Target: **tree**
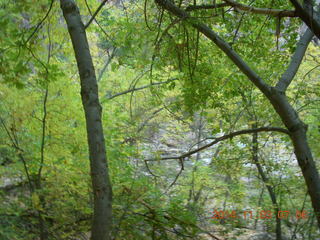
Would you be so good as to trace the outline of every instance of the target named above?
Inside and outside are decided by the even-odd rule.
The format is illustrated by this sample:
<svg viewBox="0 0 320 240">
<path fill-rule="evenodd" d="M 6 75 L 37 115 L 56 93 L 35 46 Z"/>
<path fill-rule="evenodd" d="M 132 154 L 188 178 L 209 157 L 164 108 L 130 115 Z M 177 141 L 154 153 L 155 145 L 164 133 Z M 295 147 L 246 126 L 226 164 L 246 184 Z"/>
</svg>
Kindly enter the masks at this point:
<svg viewBox="0 0 320 240">
<path fill-rule="evenodd" d="M 307 47 L 313 36 L 311 31 L 307 29 L 299 43 L 288 67 L 275 86 L 271 86 L 264 81 L 232 48 L 232 47 L 221 38 L 211 29 L 197 19 L 191 19 L 190 15 L 170 1 L 162 0 L 156 0 L 155 2 L 167 11 L 188 23 L 204 35 L 218 46 L 261 92 L 269 101 L 290 133 L 290 137 L 293 145 L 296 157 L 304 177 L 312 203 L 318 221 L 319 229 L 320 227 L 320 178 L 308 143 L 306 134 L 307 130 L 307 126 L 300 119 L 296 111 L 289 102 L 286 95 L 286 91 L 293 79 L 300 65 Z"/>
<path fill-rule="evenodd" d="M 79 9 L 73 0 L 61 0 L 61 8 L 65 18 L 75 54 L 81 82 L 81 92 L 82 102 L 85 114 L 89 151 L 90 165 L 92 182 L 94 199 L 94 209 L 92 227 L 91 232 L 93 240 L 105 240 L 110 239 L 110 235 L 112 223 L 112 192 L 111 183 L 109 177 L 107 161 L 106 156 L 105 143 L 101 118 L 102 109 L 99 102 L 97 81 L 87 39 L 84 25 L 81 19 Z"/>
</svg>

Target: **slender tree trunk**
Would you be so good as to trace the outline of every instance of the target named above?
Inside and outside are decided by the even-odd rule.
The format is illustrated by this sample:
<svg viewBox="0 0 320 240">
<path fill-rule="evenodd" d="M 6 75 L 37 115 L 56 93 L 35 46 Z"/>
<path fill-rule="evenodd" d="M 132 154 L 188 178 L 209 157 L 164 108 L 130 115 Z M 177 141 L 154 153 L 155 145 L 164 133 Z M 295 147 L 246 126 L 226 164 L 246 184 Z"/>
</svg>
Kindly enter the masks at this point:
<svg viewBox="0 0 320 240">
<path fill-rule="evenodd" d="M 271 200 L 273 205 L 274 212 L 276 217 L 276 231 L 275 229 L 276 236 L 276 240 L 282 240 L 281 227 L 281 220 L 278 216 L 279 208 L 277 201 L 276 195 L 274 189 L 274 187 L 270 185 L 270 182 L 261 165 L 259 160 L 258 153 L 259 148 L 258 147 L 258 134 L 259 133 L 255 132 L 252 137 L 252 155 L 253 161 L 255 164 L 258 170 L 259 174 L 267 189 Z M 255 124 L 251 127 L 255 128 L 258 126 Z"/>
<path fill-rule="evenodd" d="M 191 199 L 194 203 L 198 201 L 201 195 L 202 191 L 202 186 L 196 193 L 195 186 L 195 175 L 197 171 L 197 163 L 201 158 L 201 154 L 199 150 L 196 155 L 196 162 L 192 169 L 192 175 L 191 188 L 189 191 L 189 196 L 188 203 L 192 202 L 191 201 Z M 202 112 L 201 110 L 201 113 L 198 112 L 194 114 L 194 126 L 193 131 L 195 132 L 197 144 L 197 148 L 199 148 L 201 147 L 201 143 L 200 143 L 202 135 L 202 131 L 204 126 Z"/>
<path fill-rule="evenodd" d="M 61 8 L 66 21 L 74 50 L 81 82 L 81 92 L 82 102 L 85 114 L 87 134 L 89 150 L 90 166 L 94 200 L 94 209 L 91 233 L 91 240 L 109 240 L 110 236 L 112 221 L 112 193 L 111 184 L 109 179 L 104 137 L 101 119 L 101 113 L 102 109 L 99 102 L 97 81 L 84 26 L 81 20 L 79 10 L 77 6 L 73 0 L 61 0 Z"/>
<path fill-rule="evenodd" d="M 263 200 L 264 188 L 262 187 L 259 198 L 258 204 L 258 208 L 260 208 L 261 205 Z M 254 225 L 254 229 L 257 230 L 258 218 L 255 218 Z"/>
</svg>

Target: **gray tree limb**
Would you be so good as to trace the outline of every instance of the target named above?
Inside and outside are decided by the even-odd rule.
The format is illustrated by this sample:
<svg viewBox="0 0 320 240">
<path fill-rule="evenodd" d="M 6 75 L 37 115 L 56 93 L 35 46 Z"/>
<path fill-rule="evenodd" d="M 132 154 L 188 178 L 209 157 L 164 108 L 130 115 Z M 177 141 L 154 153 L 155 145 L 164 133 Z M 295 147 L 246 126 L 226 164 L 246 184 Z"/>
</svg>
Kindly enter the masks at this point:
<svg viewBox="0 0 320 240">
<path fill-rule="evenodd" d="M 292 81 L 297 72 L 302 61 L 309 44 L 311 41 L 314 35 L 312 31 L 308 28 L 303 35 L 297 45 L 295 52 L 292 57 L 289 65 L 285 72 L 284 72 L 276 85 L 276 88 L 280 91 L 285 92 L 288 87 Z"/>
</svg>

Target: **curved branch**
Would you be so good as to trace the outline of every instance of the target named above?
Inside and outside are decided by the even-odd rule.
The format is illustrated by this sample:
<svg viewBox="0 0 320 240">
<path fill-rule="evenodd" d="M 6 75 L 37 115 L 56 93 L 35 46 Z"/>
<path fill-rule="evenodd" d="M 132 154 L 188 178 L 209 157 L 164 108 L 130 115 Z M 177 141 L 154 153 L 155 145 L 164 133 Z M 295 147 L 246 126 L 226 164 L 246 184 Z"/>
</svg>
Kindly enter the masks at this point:
<svg viewBox="0 0 320 240">
<path fill-rule="evenodd" d="M 147 160 L 144 161 L 144 162 L 147 170 L 150 174 L 156 178 L 161 177 L 159 176 L 154 174 L 151 170 L 148 164 Z"/>
<path fill-rule="evenodd" d="M 283 128 L 275 127 L 262 127 L 258 128 L 241 130 L 219 137 L 215 138 L 215 140 L 210 143 L 205 145 L 201 147 L 183 154 L 179 156 L 166 157 L 158 159 L 154 159 L 146 160 L 147 161 L 169 160 L 183 159 L 192 155 L 198 152 L 206 149 L 224 140 L 231 139 L 236 136 L 246 134 L 248 134 L 260 132 L 268 132 L 273 131 L 283 133 L 289 135 L 291 135 L 289 131 Z"/>
<path fill-rule="evenodd" d="M 184 169 L 183 159 L 180 159 L 181 168 L 180 169 L 174 180 L 169 186 L 166 191 L 167 192 L 177 181 L 179 177 Z"/>
<path fill-rule="evenodd" d="M 51 0 L 51 2 L 48 10 L 46 14 L 45 15 L 37 25 L 35 29 L 24 43 L 26 45 L 31 39 L 34 35 L 40 28 L 42 24 L 46 19 L 49 15 L 51 11 L 53 6 L 54 0 Z"/>
<path fill-rule="evenodd" d="M 0 116 L 0 119 L 1 123 L 7 134 L 11 142 L 13 147 L 15 148 L 18 153 L 18 157 L 19 157 L 23 165 L 24 169 L 28 182 L 29 187 L 30 195 L 32 195 L 34 189 L 33 186 L 30 173 L 25 159 L 22 153 L 25 151 L 19 147 L 19 143 L 18 140 L 15 136 L 14 130 L 12 128 L 12 134 L 11 136 L 10 132 L 3 119 Z"/>
</svg>

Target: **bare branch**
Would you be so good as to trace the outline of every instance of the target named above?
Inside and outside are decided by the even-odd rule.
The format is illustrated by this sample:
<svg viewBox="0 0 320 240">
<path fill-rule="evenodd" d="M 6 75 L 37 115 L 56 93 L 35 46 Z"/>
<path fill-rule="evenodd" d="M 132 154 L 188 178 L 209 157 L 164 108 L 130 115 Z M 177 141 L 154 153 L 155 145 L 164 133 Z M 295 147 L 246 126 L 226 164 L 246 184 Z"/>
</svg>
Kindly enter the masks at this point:
<svg viewBox="0 0 320 240">
<path fill-rule="evenodd" d="M 222 0 L 225 2 L 229 5 L 235 8 L 240 10 L 257 14 L 267 15 L 279 17 L 297 17 L 296 11 L 294 10 L 273 9 L 269 8 L 260 8 L 254 7 L 236 2 L 232 0 Z"/>
<path fill-rule="evenodd" d="M 283 92 L 285 92 L 288 87 L 292 81 L 298 70 L 304 56 L 309 44 L 312 39 L 314 35 L 312 31 L 308 28 L 304 34 L 301 38 L 297 45 L 297 47 L 291 59 L 291 61 L 287 69 L 283 74 L 276 85 L 277 89 Z"/>
<path fill-rule="evenodd" d="M 28 38 L 24 43 L 26 45 L 31 39 L 34 35 L 40 28 L 43 23 L 49 15 L 51 11 L 53 6 L 54 0 L 51 0 L 51 2 L 48 10 L 44 17 L 43 17 L 37 25 L 33 32 L 31 34 Z"/>
<path fill-rule="evenodd" d="M 95 18 L 96 16 L 108 0 L 104 0 L 97 9 L 90 19 L 87 24 L 86 23 L 84 29 L 85 27 L 85 29 L 89 27 L 89 26 Z"/>
<path fill-rule="evenodd" d="M 117 93 L 113 95 L 108 97 L 109 96 L 106 96 L 109 100 L 122 95 L 132 92 L 142 90 L 146 88 L 148 88 L 152 86 L 158 85 L 165 84 L 169 83 L 177 79 L 172 79 L 162 82 L 157 82 L 146 85 L 136 88 L 129 89 L 125 91 Z"/>
<path fill-rule="evenodd" d="M 147 160 L 144 161 L 144 162 L 147 170 L 150 174 L 156 178 L 161 177 L 159 176 L 154 174 L 151 170 L 148 164 Z"/>
<path fill-rule="evenodd" d="M 184 169 L 183 159 L 180 159 L 180 163 L 181 167 L 173 182 L 170 184 L 166 191 L 167 193 L 168 191 L 177 181 L 179 177 Z"/>
<path fill-rule="evenodd" d="M 151 116 L 150 116 L 141 124 L 140 125 L 137 131 L 138 133 L 142 131 L 145 126 L 146 126 L 148 122 L 154 118 L 158 113 L 165 109 L 165 107 L 162 107 L 158 109 L 151 114 Z"/>
<path fill-rule="evenodd" d="M 98 19 L 94 18 L 95 23 L 97 24 L 100 29 L 104 34 L 108 40 L 112 41 L 111 37 L 110 37 L 104 29 L 97 20 Z M 91 16 L 92 16 L 92 13 L 90 8 L 88 4 L 88 2 L 89 1 L 85 0 L 85 3 L 88 10 Z"/>
<path fill-rule="evenodd" d="M 241 130 L 219 137 L 215 138 L 215 140 L 210 143 L 203 146 L 192 151 L 190 151 L 179 156 L 165 157 L 159 159 L 155 159 L 145 160 L 148 161 L 169 160 L 177 160 L 183 159 L 192 155 L 198 152 L 206 149 L 224 140 L 231 139 L 236 136 L 240 135 L 253 133 L 260 132 L 268 132 L 273 131 L 283 133 L 290 135 L 289 131 L 283 128 L 275 127 L 262 127 L 258 128 L 242 130 Z"/>
<path fill-rule="evenodd" d="M 99 81 L 101 80 L 104 73 L 111 62 L 115 56 L 116 54 L 117 49 L 118 48 L 114 47 L 111 54 L 108 58 L 105 64 L 99 74 L 97 80 L 97 82 L 101 82 Z"/>
<path fill-rule="evenodd" d="M 19 147 L 19 143 L 17 137 L 15 137 L 14 129 L 11 129 L 12 133 L 12 137 L 10 133 L 10 132 L 3 119 L 0 116 L 0 120 L 2 124 L 2 125 L 6 132 L 9 138 L 10 139 L 13 146 L 17 151 L 19 157 L 23 164 L 26 176 L 27 176 L 29 188 L 30 194 L 31 195 L 33 191 L 33 187 L 31 178 L 27 164 L 25 159 L 22 153 L 23 151 L 24 150 Z"/>
</svg>

